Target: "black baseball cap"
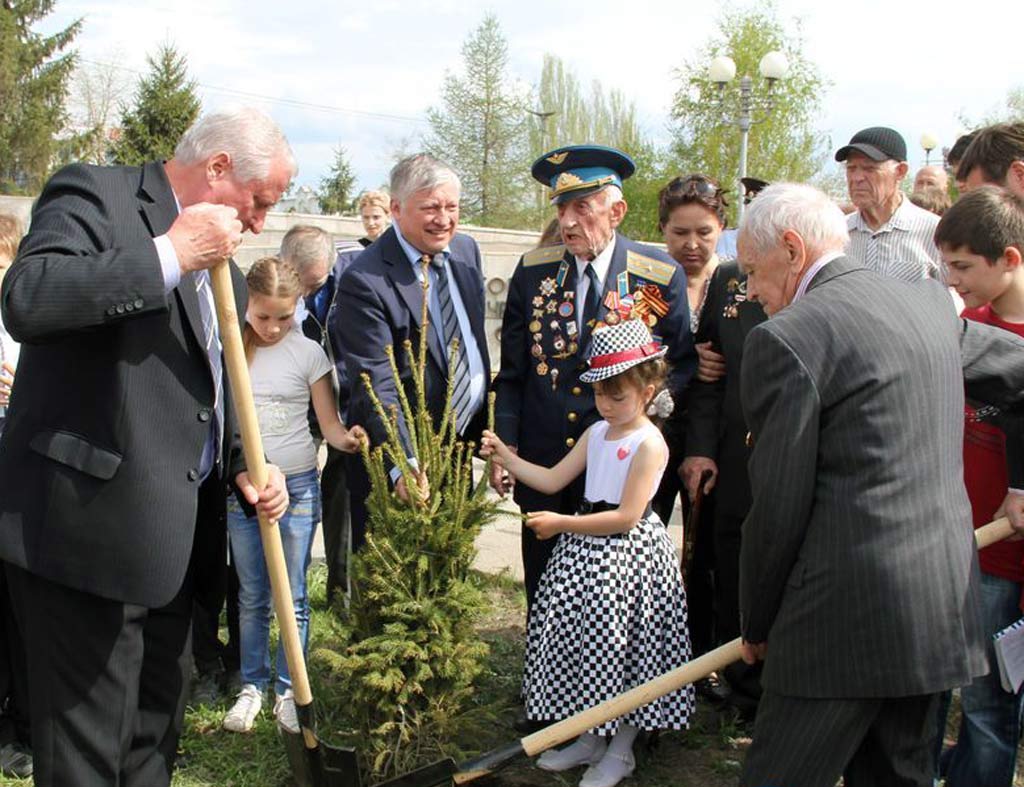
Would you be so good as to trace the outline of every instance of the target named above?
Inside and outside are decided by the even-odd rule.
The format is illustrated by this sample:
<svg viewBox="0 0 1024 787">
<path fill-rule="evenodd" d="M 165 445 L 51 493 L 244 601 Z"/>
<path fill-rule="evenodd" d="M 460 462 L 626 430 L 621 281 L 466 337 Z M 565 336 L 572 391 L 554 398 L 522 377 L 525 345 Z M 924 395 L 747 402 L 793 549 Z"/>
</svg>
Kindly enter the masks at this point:
<svg viewBox="0 0 1024 787">
<path fill-rule="evenodd" d="M 835 161 L 844 162 L 852 151 L 858 151 L 876 161 L 884 161 L 890 159 L 901 161 L 907 161 L 907 150 L 904 138 L 896 130 L 886 127 L 870 127 L 857 132 L 846 146 L 841 147 L 835 154 Z"/>
</svg>

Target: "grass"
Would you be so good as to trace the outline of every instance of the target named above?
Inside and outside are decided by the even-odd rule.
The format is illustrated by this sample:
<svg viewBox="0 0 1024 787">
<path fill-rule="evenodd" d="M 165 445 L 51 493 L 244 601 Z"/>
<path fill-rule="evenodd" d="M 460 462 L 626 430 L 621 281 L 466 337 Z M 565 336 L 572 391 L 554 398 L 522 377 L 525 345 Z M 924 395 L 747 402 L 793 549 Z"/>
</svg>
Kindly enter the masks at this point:
<svg viewBox="0 0 1024 787">
<path fill-rule="evenodd" d="M 459 759 L 514 741 L 521 736 L 510 726 L 515 715 L 523 653 L 525 596 L 521 583 L 501 575 L 479 575 L 490 606 L 479 625 L 480 634 L 490 647 L 490 657 L 476 684 L 473 699 L 462 725 L 466 733 L 450 743 L 448 753 Z M 173 787 L 285 787 L 292 783 L 284 746 L 277 733 L 272 715 L 266 704 L 251 734 L 225 732 L 220 725 L 230 701 L 226 700 L 213 707 L 190 708 L 186 715 L 186 728 L 181 743 L 183 758 L 172 782 Z M 669 733 L 637 746 L 638 769 L 623 787 L 720 787 L 737 784 L 750 734 L 732 719 L 700 704 L 690 731 Z M 337 740 L 344 723 L 345 700 L 323 676 L 313 655 L 309 668 L 320 719 L 320 736 L 329 742 Z M 309 649 L 314 655 L 318 647 L 337 645 L 340 635 L 335 614 L 325 606 L 325 569 L 317 565 L 310 573 L 310 589 L 313 608 Z M 488 787 L 573 787 L 581 773 L 553 774 L 538 770 L 528 760 L 520 759 L 486 781 Z M 32 782 L 0 779 L 1 787 L 28 787 Z M 1018 778 L 1014 785 L 1024 787 L 1024 779 Z M 955 721 L 949 732 L 955 735 Z"/>
</svg>

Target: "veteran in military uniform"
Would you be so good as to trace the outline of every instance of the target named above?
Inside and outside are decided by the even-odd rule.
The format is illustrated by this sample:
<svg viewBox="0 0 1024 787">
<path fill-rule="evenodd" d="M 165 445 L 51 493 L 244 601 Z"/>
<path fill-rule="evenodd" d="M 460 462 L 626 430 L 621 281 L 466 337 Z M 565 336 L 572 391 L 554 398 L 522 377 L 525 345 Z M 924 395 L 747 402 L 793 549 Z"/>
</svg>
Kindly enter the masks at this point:
<svg viewBox="0 0 1024 787">
<path fill-rule="evenodd" d="M 560 461 L 590 425 L 599 419 L 591 387 L 578 379 L 585 368 L 593 328 L 631 317 L 643 318 L 659 343 L 669 346 L 666 358 L 673 370 L 669 385 L 674 393 L 684 388 L 694 369 L 696 359 L 689 323 L 685 273 L 664 251 L 628 240 L 616 231 L 629 209 L 622 193 L 622 181 L 634 173 L 635 165 L 627 155 L 610 148 L 588 145 L 563 147 L 547 153 L 533 164 L 532 176 L 551 190 L 552 203 L 556 205 L 563 245 L 535 249 L 521 258 L 510 282 L 501 335 L 501 368 L 494 383 L 497 391 L 495 426 L 500 438 L 531 462 L 550 467 Z M 514 499 L 523 511 L 547 510 L 574 514 L 582 500 L 583 476 L 557 495 L 545 495 L 522 484 L 515 485 Z M 557 538 L 539 541 L 527 527 L 522 528 L 522 544 L 527 600 L 529 606 Z M 496 474 L 491 483 L 501 487 Z"/>
</svg>

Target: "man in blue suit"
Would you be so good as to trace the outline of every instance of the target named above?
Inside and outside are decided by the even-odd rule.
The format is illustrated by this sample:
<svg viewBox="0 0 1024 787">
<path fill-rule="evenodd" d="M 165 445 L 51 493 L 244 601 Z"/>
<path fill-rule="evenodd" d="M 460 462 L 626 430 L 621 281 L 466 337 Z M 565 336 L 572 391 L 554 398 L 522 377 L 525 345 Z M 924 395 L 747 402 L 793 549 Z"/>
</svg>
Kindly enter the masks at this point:
<svg viewBox="0 0 1024 787">
<path fill-rule="evenodd" d="M 591 387 L 578 379 L 585 367 L 592 329 L 630 316 L 643 318 L 657 339 L 669 347 L 666 358 L 673 370 L 669 385 L 674 395 L 683 389 L 695 367 L 684 271 L 664 251 L 628 240 L 616 231 L 629 209 L 622 193 L 622 183 L 636 168 L 629 156 L 611 148 L 589 145 L 558 148 L 537 159 L 532 168 L 533 177 L 551 189 L 552 202 L 557 208 L 563 245 L 539 248 L 522 256 L 510 282 L 501 335 L 501 368 L 495 382 L 497 393 L 495 424 L 499 437 L 530 461 L 549 467 L 561 460 L 588 427 L 599 419 Z M 557 495 L 546 495 L 522 485 L 515 486 L 515 500 L 523 511 L 547 510 L 574 514 L 582 499 L 582 477 Z M 524 526 L 522 544 L 528 605 L 532 600 L 556 539 L 539 540 Z M 502 492 L 499 467 L 491 483 Z"/>
<path fill-rule="evenodd" d="M 468 438 L 478 434 L 484 422 L 489 363 L 484 324 L 483 276 L 479 248 L 471 238 L 457 234 L 461 185 L 456 173 L 445 164 L 423 153 L 401 160 L 391 172 L 390 187 L 394 224 L 347 267 L 339 282 L 333 326 L 350 381 L 349 424 L 363 425 L 375 446 L 386 440 L 385 428 L 374 409 L 361 376 L 365 373 L 386 410 L 399 403 L 398 392 L 384 347 L 394 347 L 401 382 L 412 400 L 412 370 L 402 346 L 407 339 L 418 348 L 422 329 L 423 277 L 429 277 L 428 301 L 429 319 L 425 383 L 428 409 L 437 420 L 443 415 L 449 376 L 454 377 L 453 411 L 459 435 Z M 353 548 L 361 542 L 365 520 L 356 524 L 357 514 L 353 509 Z M 394 468 L 392 474 L 397 494 L 407 499 L 406 483 Z M 362 479 L 350 479 L 352 501 L 361 500 L 357 485 L 369 483 L 364 471 Z M 404 420 L 399 426 L 409 458 L 414 460 Z M 449 348 L 453 339 L 458 339 L 459 351 L 452 359 Z"/>
</svg>

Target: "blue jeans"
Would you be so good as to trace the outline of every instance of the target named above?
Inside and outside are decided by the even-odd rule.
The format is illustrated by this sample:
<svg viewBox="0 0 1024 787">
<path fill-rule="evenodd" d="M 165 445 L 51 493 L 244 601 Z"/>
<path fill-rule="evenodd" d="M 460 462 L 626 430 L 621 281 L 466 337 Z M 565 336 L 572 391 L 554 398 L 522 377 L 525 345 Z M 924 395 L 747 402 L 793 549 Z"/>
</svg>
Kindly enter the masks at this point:
<svg viewBox="0 0 1024 787">
<path fill-rule="evenodd" d="M 941 770 L 945 772 L 947 787 L 1012 787 L 1018 746 L 1021 732 L 1022 693 L 1012 694 L 1003 690 L 991 636 L 1021 618 L 1020 602 L 1022 586 L 1018 583 L 983 573 L 980 584 L 984 633 L 988 638 L 987 651 L 990 673 L 961 688 L 962 719 L 958 739 L 954 747 L 945 752 L 941 760 Z"/>
<path fill-rule="evenodd" d="M 262 692 L 269 685 L 271 678 L 269 646 L 270 619 L 272 608 L 270 586 L 257 518 L 247 518 L 233 495 L 228 502 L 227 521 L 232 553 L 239 579 L 239 616 L 242 684 L 255 684 Z M 316 470 L 285 476 L 290 501 L 287 512 L 278 522 L 300 638 L 305 652 L 308 635 L 309 607 L 306 584 L 306 578 L 315 528 L 320 519 L 320 494 Z M 277 652 L 276 693 L 282 695 L 291 684 L 283 646 Z"/>
</svg>

